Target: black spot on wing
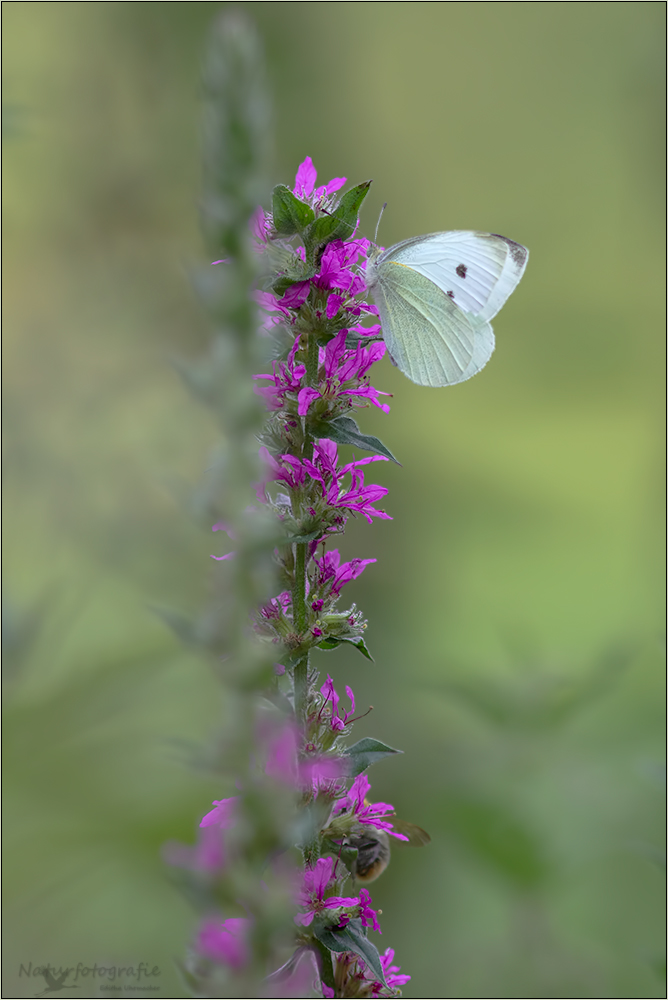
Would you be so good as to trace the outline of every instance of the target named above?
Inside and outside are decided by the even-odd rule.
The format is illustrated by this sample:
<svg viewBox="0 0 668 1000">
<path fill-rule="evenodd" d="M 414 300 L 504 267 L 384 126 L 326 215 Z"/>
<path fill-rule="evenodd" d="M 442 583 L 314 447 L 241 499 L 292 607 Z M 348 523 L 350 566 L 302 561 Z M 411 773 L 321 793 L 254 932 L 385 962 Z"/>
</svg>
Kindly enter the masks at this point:
<svg viewBox="0 0 668 1000">
<path fill-rule="evenodd" d="M 463 264 L 459 264 L 456 268 L 456 272 L 459 277 L 465 278 L 467 273 L 467 267 Z"/>
<path fill-rule="evenodd" d="M 455 291 L 450 290 L 445 293 L 450 297 L 450 298 L 454 300 L 455 297 L 454 292 Z"/>
</svg>

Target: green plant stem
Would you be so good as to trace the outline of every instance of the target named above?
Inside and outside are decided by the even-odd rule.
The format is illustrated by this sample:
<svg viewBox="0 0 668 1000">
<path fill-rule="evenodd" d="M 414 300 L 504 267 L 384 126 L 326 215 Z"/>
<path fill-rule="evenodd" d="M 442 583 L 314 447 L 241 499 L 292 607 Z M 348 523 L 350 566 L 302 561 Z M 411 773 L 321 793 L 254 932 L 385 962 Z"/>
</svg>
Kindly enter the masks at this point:
<svg viewBox="0 0 668 1000">
<path fill-rule="evenodd" d="M 307 614 L 306 603 L 306 587 L 307 543 L 296 543 L 294 581 L 292 593 L 293 611 L 293 619 L 296 633 L 301 635 L 306 627 Z M 295 711 L 297 719 L 301 722 L 305 722 L 307 697 L 309 656 L 307 652 L 294 668 Z M 308 339 L 306 370 L 306 381 L 309 386 L 314 386 L 317 381 L 319 362 L 319 346 L 315 333 L 311 332 Z M 304 454 L 311 459 L 313 454 L 313 441 L 309 436 L 304 443 Z"/>
<path fill-rule="evenodd" d="M 310 333 L 308 343 L 306 369 L 306 375 L 307 385 L 311 387 L 315 386 L 317 379 L 319 363 L 319 347 L 317 338 L 313 332 Z"/>
<path fill-rule="evenodd" d="M 301 635 L 306 627 L 306 600 L 305 596 L 306 574 L 307 543 L 296 543 L 294 581 L 292 593 L 293 611 L 293 618 L 296 634 Z M 305 718 L 308 665 L 308 653 L 306 653 L 294 668 L 295 711 L 298 720 L 303 722 Z"/>
</svg>

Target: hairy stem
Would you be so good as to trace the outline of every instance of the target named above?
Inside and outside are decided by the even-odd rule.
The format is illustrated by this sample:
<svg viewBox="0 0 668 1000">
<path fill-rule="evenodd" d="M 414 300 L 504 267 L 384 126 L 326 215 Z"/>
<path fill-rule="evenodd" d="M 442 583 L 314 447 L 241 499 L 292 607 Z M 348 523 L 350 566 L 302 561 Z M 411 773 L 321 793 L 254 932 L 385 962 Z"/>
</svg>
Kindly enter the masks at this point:
<svg viewBox="0 0 668 1000">
<path fill-rule="evenodd" d="M 292 594 L 293 608 L 293 619 L 296 633 L 301 635 L 306 627 L 307 612 L 306 605 L 306 572 L 308 556 L 308 543 L 296 543 L 294 581 Z M 294 667 L 295 714 L 300 722 L 304 722 L 306 713 L 309 657 L 307 653 Z M 317 381 L 319 361 L 319 347 L 315 333 L 311 332 L 308 339 L 306 370 L 306 384 L 313 387 Z M 311 459 L 313 454 L 313 438 L 307 437 L 304 443 L 304 454 Z"/>
</svg>

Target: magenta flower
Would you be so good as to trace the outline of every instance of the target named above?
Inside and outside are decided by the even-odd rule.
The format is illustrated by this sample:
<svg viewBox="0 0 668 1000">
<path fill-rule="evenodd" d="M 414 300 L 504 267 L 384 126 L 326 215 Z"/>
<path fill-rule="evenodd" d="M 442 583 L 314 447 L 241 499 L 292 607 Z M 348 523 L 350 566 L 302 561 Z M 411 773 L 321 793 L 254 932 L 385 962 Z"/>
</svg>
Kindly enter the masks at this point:
<svg viewBox="0 0 668 1000">
<path fill-rule="evenodd" d="M 400 967 L 392 964 L 394 959 L 395 951 L 391 948 L 387 948 L 380 958 L 387 984 L 389 988 L 395 989 L 404 985 L 411 979 L 411 975 L 400 974 Z M 378 987 L 377 994 L 383 986 L 379 983 L 374 983 Z"/>
<path fill-rule="evenodd" d="M 395 954 L 393 949 L 387 948 L 380 958 L 381 965 L 385 976 L 386 985 L 374 978 L 373 973 L 361 957 L 353 953 L 341 953 L 336 955 L 336 971 L 337 981 L 341 981 L 343 995 L 380 997 L 390 995 L 387 991 L 392 991 L 392 995 L 396 995 L 398 988 L 406 984 L 412 978 L 407 975 L 401 975 L 399 967 L 392 964 Z M 323 991 L 323 996 L 334 996 L 333 992 L 327 993 Z"/>
<path fill-rule="evenodd" d="M 325 185 L 314 190 L 317 177 L 317 173 L 312 161 L 311 157 L 306 157 L 297 170 L 293 194 L 302 200 L 313 202 L 318 202 L 340 189 L 346 182 L 346 177 L 334 178 Z"/>
<path fill-rule="evenodd" d="M 355 240 L 348 242 L 340 240 L 335 240 L 328 244 L 321 259 L 319 272 L 312 280 L 315 285 L 324 289 L 337 289 L 347 292 L 351 298 L 367 290 L 364 281 L 352 268 L 360 256 L 362 244 L 369 241 Z"/>
<path fill-rule="evenodd" d="M 339 732 L 343 730 L 353 716 L 355 711 L 355 701 L 353 692 L 351 688 L 346 686 L 346 693 L 352 704 L 350 712 L 344 712 L 343 718 L 340 717 L 338 707 L 340 699 L 334 687 L 333 681 L 331 677 L 327 674 L 327 682 L 319 689 L 325 700 L 323 705 L 320 710 L 319 717 L 325 712 L 325 716 L 327 719 L 326 709 L 329 704 L 330 709 L 329 720 L 332 730 Z"/>
<path fill-rule="evenodd" d="M 267 214 L 261 206 L 258 206 L 250 220 L 250 224 L 251 232 L 256 242 L 254 248 L 257 252 L 264 252 L 271 233 L 272 221 L 271 215 Z"/>
<path fill-rule="evenodd" d="M 348 405 L 363 405 L 368 401 L 387 413 L 390 408 L 387 404 L 381 403 L 378 396 L 390 394 L 381 392 L 370 385 L 366 376 L 371 365 L 384 356 L 386 348 L 383 342 L 374 342 L 367 346 L 359 344 L 353 349 L 346 349 L 345 344 L 348 331 L 343 328 L 327 345 L 321 352 L 321 363 L 324 369 L 324 377 L 317 388 L 305 387 L 300 390 L 298 396 L 298 415 L 306 415 L 312 402 L 318 398 L 346 401 Z"/>
<path fill-rule="evenodd" d="M 188 870 L 211 874 L 221 872 L 227 862 L 223 832 L 236 824 L 238 796 L 223 800 L 213 802 L 214 809 L 207 813 L 200 822 L 197 843 L 193 846 L 184 845 L 177 842 L 170 842 L 164 846 L 163 856 L 168 863 Z"/>
<path fill-rule="evenodd" d="M 229 798 L 218 801 L 214 800 L 212 804 L 216 807 L 205 815 L 202 819 L 199 825 L 201 828 L 214 826 L 219 830 L 224 830 L 232 827 L 235 823 L 237 818 L 236 813 L 239 796 Z"/>
<path fill-rule="evenodd" d="M 372 506 L 389 491 L 378 485 L 364 486 L 364 476 L 359 467 L 377 461 L 388 461 L 384 456 L 372 456 L 349 463 L 337 469 L 337 446 L 332 440 L 320 439 L 314 449 L 314 460 L 301 460 L 289 454 L 280 455 L 276 460 L 265 447 L 260 449 L 260 454 L 273 473 L 258 487 L 257 498 L 266 501 L 266 483 L 272 479 L 286 483 L 292 490 L 296 490 L 313 480 L 321 483 L 321 494 L 327 505 L 332 508 L 348 510 L 352 513 L 361 513 L 371 524 L 373 517 L 392 519 L 387 513 Z M 351 475 L 352 482 L 348 489 L 341 482 L 347 474 Z"/>
<path fill-rule="evenodd" d="M 345 242 L 341 240 L 332 241 L 323 252 L 318 273 L 311 278 L 292 283 L 278 302 L 278 307 L 285 312 L 299 309 L 309 296 L 312 285 L 321 290 L 329 292 L 325 307 L 325 316 L 332 320 L 343 307 L 355 315 L 360 315 L 361 311 L 367 311 L 376 308 L 357 301 L 356 297 L 366 291 L 366 283 L 359 271 L 358 258 L 365 253 L 370 241 L 363 239 L 358 239 Z M 303 256 L 298 251 L 296 256 Z M 370 335 L 365 331 L 364 335 Z"/>
<path fill-rule="evenodd" d="M 297 731 L 292 723 L 287 722 L 277 728 L 271 726 L 269 732 L 259 733 L 260 741 L 267 745 L 267 759 L 265 767 L 266 774 L 292 787 L 296 787 L 298 771 L 297 762 L 297 750 L 298 744 Z"/>
<path fill-rule="evenodd" d="M 300 338 L 297 336 L 286 362 L 272 362 L 273 374 L 259 374 L 252 377 L 256 379 L 269 379 L 270 385 L 255 388 L 256 393 L 264 397 L 269 410 L 278 410 L 284 405 L 285 396 L 289 393 L 296 395 L 301 391 L 301 382 L 306 372 L 306 367 L 302 364 L 295 364 L 295 357 L 300 345 Z"/>
<path fill-rule="evenodd" d="M 222 922 L 214 917 L 208 917 L 202 922 L 197 937 L 195 946 L 197 951 L 204 956 L 237 972 L 244 968 L 248 964 L 250 957 L 250 951 L 248 939 L 252 921 L 246 918 L 229 918 Z"/>
<path fill-rule="evenodd" d="M 357 558 L 340 565 L 340 553 L 335 549 L 324 553 L 319 560 L 316 556 L 313 560 L 315 571 L 313 582 L 313 586 L 322 592 L 326 592 L 333 595 L 338 595 L 345 584 L 358 578 L 367 566 L 376 562 L 376 559 L 363 559 Z"/>
<path fill-rule="evenodd" d="M 300 785 L 304 791 L 310 791 L 314 797 L 322 792 L 332 798 L 341 794 L 345 787 L 344 782 L 348 772 L 348 763 L 340 757 L 330 757 L 322 755 L 300 761 L 299 766 Z"/>
<path fill-rule="evenodd" d="M 360 471 L 360 467 L 375 461 L 387 461 L 384 456 L 372 456 L 350 463 L 337 469 L 338 452 L 336 443 L 328 439 L 319 439 L 314 449 L 314 461 L 303 460 L 310 477 L 321 482 L 323 495 L 329 505 L 333 507 L 346 508 L 353 512 L 361 512 L 371 524 L 373 516 L 388 519 L 392 519 L 384 511 L 380 511 L 373 507 L 374 503 L 389 492 L 386 488 L 375 485 L 364 487 L 364 475 Z M 352 480 L 349 490 L 342 486 L 341 481 L 350 472 Z"/>
<path fill-rule="evenodd" d="M 369 891 L 363 888 L 360 892 L 359 903 L 359 913 L 363 926 L 372 928 L 380 933 L 382 933 L 377 920 L 377 912 L 370 907 L 371 897 Z"/>
<path fill-rule="evenodd" d="M 271 598 L 267 604 L 260 608 L 260 616 L 268 620 L 278 620 L 286 613 L 291 604 L 291 595 L 289 591 L 283 591 L 274 598 Z"/>
<path fill-rule="evenodd" d="M 319 858 L 314 867 L 307 867 L 304 872 L 302 887 L 298 893 L 297 900 L 298 904 L 306 908 L 307 912 L 294 917 L 295 922 L 302 926 L 309 926 L 316 915 L 326 909 L 352 908 L 360 905 L 359 897 L 342 897 L 332 896 L 325 899 L 325 893 L 336 881 L 334 874 L 335 862 L 331 857 Z M 350 918 L 346 915 L 342 915 L 342 919 L 346 924 Z"/>
<path fill-rule="evenodd" d="M 165 861 L 170 865 L 192 871 L 209 874 L 215 874 L 224 868 L 226 859 L 221 827 L 209 826 L 198 831 L 198 837 L 195 846 L 189 846 L 175 841 L 171 841 L 164 845 L 162 853 Z"/>
<path fill-rule="evenodd" d="M 309 279 L 291 284 L 281 299 L 279 304 L 285 309 L 291 309 L 296 310 L 301 307 L 309 296 L 311 283 Z"/>
<path fill-rule="evenodd" d="M 305 463 L 291 455 L 282 455 L 276 460 L 266 448 L 262 447 L 259 451 L 260 456 L 272 473 L 258 488 L 258 499 L 266 500 L 265 489 L 266 483 L 272 480 L 283 482 L 292 490 L 297 490 L 309 480 L 309 470 Z"/>
<path fill-rule="evenodd" d="M 386 817 L 395 813 L 393 805 L 386 803 L 369 803 L 365 798 L 371 786 L 365 774 L 361 774 L 354 780 L 350 790 L 345 797 L 334 804 L 333 815 L 336 816 L 345 813 L 355 817 L 359 823 L 373 826 L 400 840 L 408 841 L 408 837 L 395 831 L 392 824 Z"/>
<path fill-rule="evenodd" d="M 229 525 L 223 522 L 218 522 L 212 526 L 212 531 L 215 532 L 221 530 L 225 531 L 231 539 L 235 539 L 235 534 Z M 215 561 L 223 561 L 234 557 L 237 554 L 233 551 L 221 556 L 210 555 Z"/>
</svg>

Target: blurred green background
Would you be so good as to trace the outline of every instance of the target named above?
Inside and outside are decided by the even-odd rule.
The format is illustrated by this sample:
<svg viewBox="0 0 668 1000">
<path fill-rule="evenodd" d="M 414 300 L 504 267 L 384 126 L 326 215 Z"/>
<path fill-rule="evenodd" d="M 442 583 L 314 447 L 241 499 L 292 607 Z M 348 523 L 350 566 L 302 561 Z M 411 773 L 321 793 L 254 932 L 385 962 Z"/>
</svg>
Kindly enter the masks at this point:
<svg viewBox="0 0 668 1000">
<path fill-rule="evenodd" d="M 303 157 L 311 154 L 322 178 L 373 179 L 362 230 L 371 237 L 382 202 L 388 202 L 378 239 L 385 245 L 433 230 L 466 228 L 502 233 L 529 246 L 532 257 L 521 285 L 496 320 L 497 351 L 482 375 L 449 390 L 420 389 L 383 361 L 373 384 L 394 394 L 391 414 L 363 413 L 362 428 L 383 438 L 404 465 L 375 467 L 373 479 L 388 486 L 391 522 L 353 524 L 343 553 L 379 559 L 348 592 L 367 614 L 374 666 L 353 653 L 322 654 L 319 664 L 375 711 L 355 728 L 406 751 L 372 771 L 374 794 L 432 832 L 433 844 L 422 852 L 399 851 L 372 895 L 383 911 L 383 942 L 412 977 L 406 997 L 660 997 L 662 990 L 662 579 L 663 55 L 663 3 L 333 3 L 246 3 L 264 39 L 276 112 L 276 181 L 289 182 Z M 211 799 L 231 792 L 188 768 L 188 744 L 204 742 L 215 730 L 219 695 L 207 664 L 182 648 L 151 612 L 151 604 L 197 610 L 210 592 L 212 536 L 190 511 L 188 497 L 203 477 L 217 433 L 211 416 L 187 395 L 170 361 L 205 350 L 209 327 L 192 291 L 188 272 L 203 256 L 198 230 L 200 66 L 214 3 L 7 3 L 3 4 L 5 60 L 5 392 L 6 814 L 5 995 L 30 996 L 44 985 L 19 975 L 20 964 L 159 964 L 161 996 L 185 996 L 172 967 L 193 927 L 191 910 L 166 879 L 158 849 L 169 838 L 188 840 Z"/>
</svg>

